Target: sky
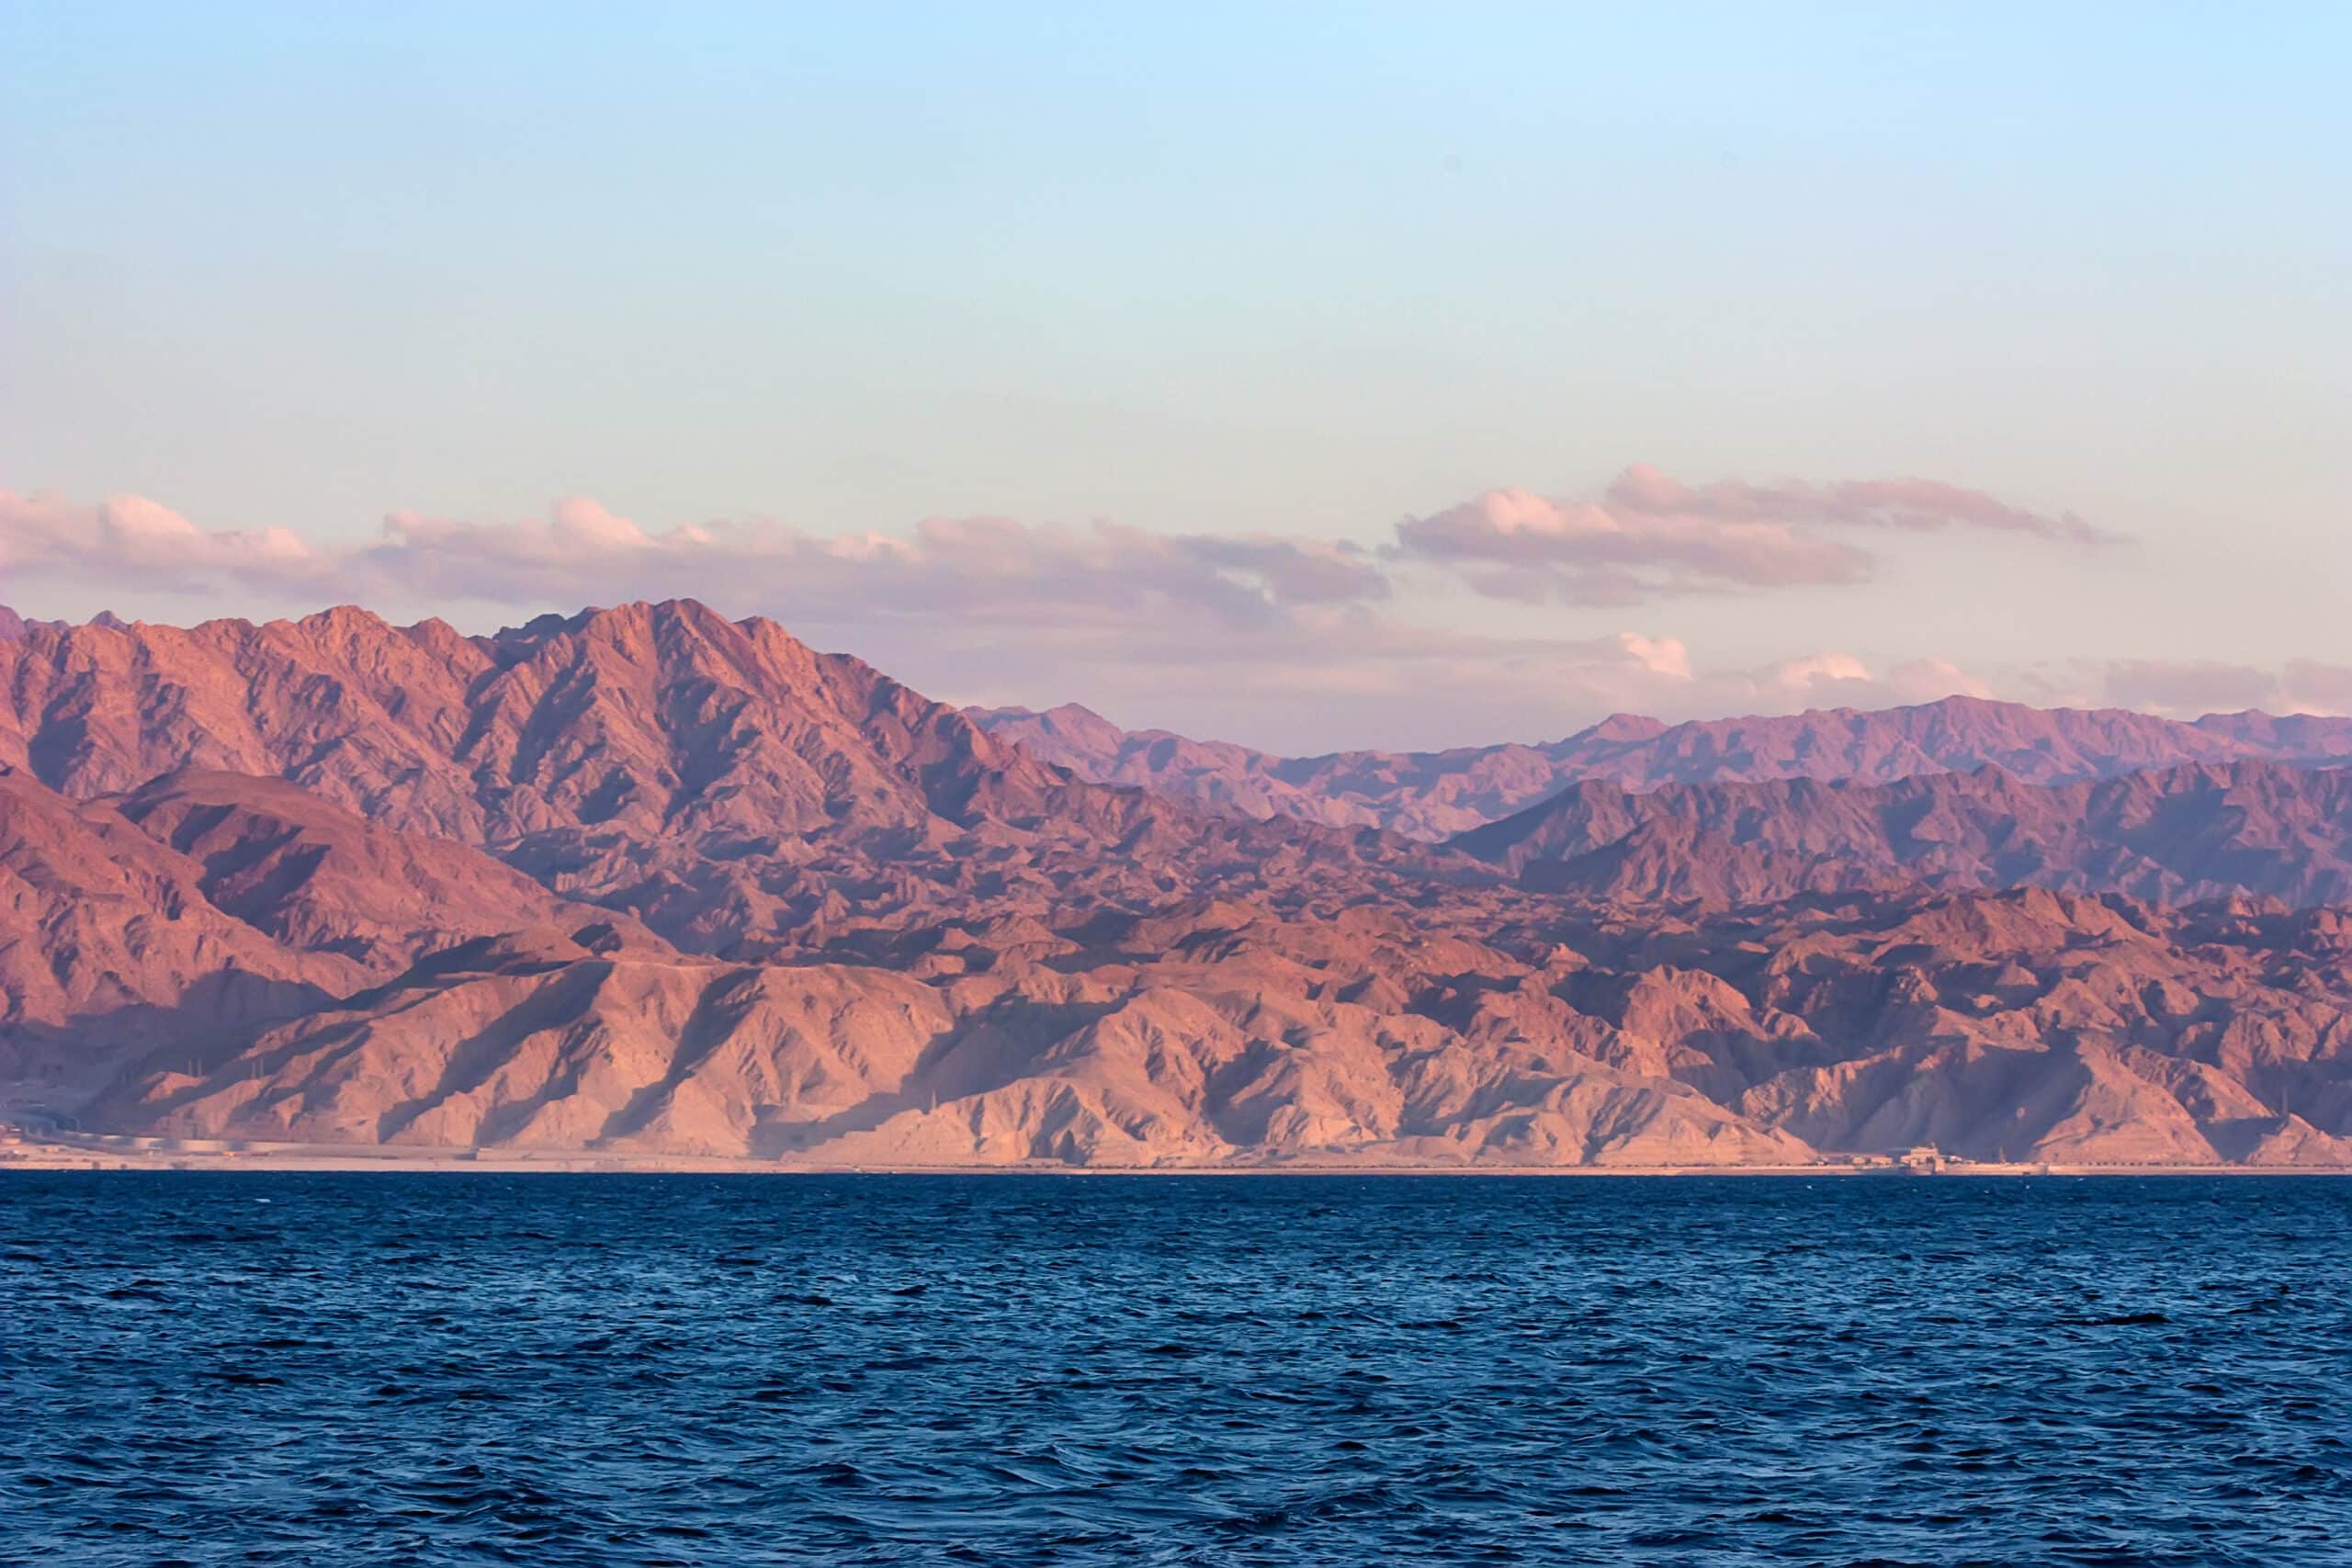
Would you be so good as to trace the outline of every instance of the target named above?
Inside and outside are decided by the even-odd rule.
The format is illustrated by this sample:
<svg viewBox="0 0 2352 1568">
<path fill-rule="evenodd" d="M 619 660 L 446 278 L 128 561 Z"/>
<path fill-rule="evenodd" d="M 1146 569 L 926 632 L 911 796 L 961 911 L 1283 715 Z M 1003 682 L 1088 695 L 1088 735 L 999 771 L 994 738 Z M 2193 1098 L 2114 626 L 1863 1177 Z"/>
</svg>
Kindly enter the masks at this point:
<svg viewBox="0 0 2352 1568">
<path fill-rule="evenodd" d="M 483 632 L 548 610 L 679 594 L 763 615 L 953 702 L 1089 705 L 1114 719 L 1293 751 L 1550 739 L 1623 709 L 1675 718 L 1972 694 L 2156 710 L 2352 710 L 2352 9 L 2337 6 L 937 6 L 127 5 L 0 0 L 0 602 L 35 617 L 293 615 L 344 601 Z"/>
</svg>

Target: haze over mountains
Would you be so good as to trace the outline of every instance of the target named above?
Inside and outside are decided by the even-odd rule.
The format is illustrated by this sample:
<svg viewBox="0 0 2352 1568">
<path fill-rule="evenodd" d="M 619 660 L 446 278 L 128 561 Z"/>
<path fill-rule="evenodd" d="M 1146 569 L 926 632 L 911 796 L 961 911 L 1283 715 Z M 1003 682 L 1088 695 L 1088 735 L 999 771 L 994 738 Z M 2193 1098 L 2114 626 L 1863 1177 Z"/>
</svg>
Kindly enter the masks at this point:
<svg viewBox="0 0 2352 1568">
<path fill-rule="evenodd" d="M 1675 784 L 1644 794 L 1600 783 L 1577 784 L 1543 804 L 1454 839 L 1454 846 L 1515 874 L 1527 887 L 1663 902 L 1742 905 L 1912 884 L 1940 889 L 2034 886 L 2179 903 L 2251 891 L 2301 905 L 2352 901 L 2352 772 L 2240 762 L 2180 765 L 2084 783 L 2031 786 L 1989 764 L 1972 774 L 1924 773 L 1886 784 L 1806 779 L 1765 784 Z"/>
<path fill-rule="evenodd" d="M 2352 1161 L 2352 720 L 2233 714 L 2191 723 L 1973 701 L 1673 726 L 1622 716 L 1550 745 L 1293 759 L 1112 727 L 1081 709 L 965 711 L 930 701 L 856 660 L 684 600 L 548 617 L 487 637 L 340 608 L 296 622 L 66 626 L 0 615 L 0 1080 L 17 1111 L 111 1131 L 309 1144 L 726 1155 L 809 1164 L 1783 1164 L 1933 1143 L 1976 1157 L 2140 1163 Z"/>
<path fill-rule="evenodd" d="M 1292 759 L 1158 730 L 1125 731 L 1084 707 L 976 709 L 979 724 L 1092 782 L 1130 784 L 1251 817 L 1283 815 L 1336 825 L 1377 827 L 1419 839 L 1443 840 L 1533 805 L 1577 783 L 1600 782 L 1644 791 L 1666 785 L 1809 778 L 1887 783 L 1923 774 L 1996 767 L 2027 783 L 2067 783 L 2182 763 L 2244 761 L 2352 761 L 2352 717 L 2214 714 L 2189 724 L 2124 710 L 2039 709 L 2022 705 L 1955 695 L 1928 704 L 1874 712 L 1842 709 L 1673 724 L 1621 713 L 1558 741 L 1418 752 L 1352 751 Z"/>
</svg>

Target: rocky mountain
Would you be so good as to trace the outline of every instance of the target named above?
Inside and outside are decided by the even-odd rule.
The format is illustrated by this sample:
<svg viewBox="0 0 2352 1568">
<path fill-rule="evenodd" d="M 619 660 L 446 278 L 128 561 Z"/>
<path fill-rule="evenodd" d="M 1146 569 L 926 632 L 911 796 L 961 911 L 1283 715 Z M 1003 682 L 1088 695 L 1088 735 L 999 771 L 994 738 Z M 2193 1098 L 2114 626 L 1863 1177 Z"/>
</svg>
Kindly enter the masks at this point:
<svg viewBox="0 0 2352 1568">
<path fill-rule="evenodd" d="M 1675 784 L 1849 779 L 1875 783 L 1994 766 L 2027 783 L 2071 783 L 2180 764 L 2248 760 L 2309 763 L 2352 762 L 2352 719 L 2241 712 L 2183 723 L 2122 710 L 2049 709 L 1959 696 L 1876 713 L 1848 709 L 1676 724 L 1621 714 L 1559 741 L 1417 752 L 1357 751 L 1293 759 L 1156 730 L 1124 731 L 1083 707 L 976 710 L 980 725 L 1088 780 L 1144 787 L 1177 799 L 1260 817 L 1281 815 L 1338 826 L 1374 827 L 1418 839 L 1442 840 L 1522 810 L 1579 783 L 1599 782 L 1643 792 Z"/>
<path fill-rule="evenodd" d="M 215 773 L 173 773 L 129 795 L 70 801 L 19 769 L 0 767 L 0 1055 L 13 1043 L 19 1075 L 54 1087 L 100 1082 L 148 1048 L 203 1048 L 244 1039 L 254 1027 L 322 1008 L 370 983 L 400 976 L 428 953 L 529 920 L 573 930 L 605 947 L 667 949 L 632 919 L 562 898 L 483 853 L 457 843 L 388 831 L 283 782 Z"/>
<path fill-rule="evenodd" d="M 1411 853 L 1366 838 L 1199 815 L 1147 794 L 1083 784 L 851 658 L 816 653 L 766 620 L 730 622 L 695 603 L 675 602 L 550 616 L 492 637 L 469 637 L 436 621 L 401 628 L 350 607 L 286 623 L 38 626 L 0 646 L 0 759 L 75 799 L 130 791 L 186 769 L 278 779 L 396 832 L 434 836 L 483 849 L 550 890 L 641 918 L 669 940 L 713 954 L 783 951 L 815 932 L 956 908 L 975 900 L 1028 911 L 1064 902 L 1163 897 L 1208 879 L 1250 888 L 1324 886 L 1323 868 L 1355 879 Z"/>
<path fill-rule="evenodd" d="M 689 601 L 545 618 L 490 637 L 467 637 L 435 620 L 401 628 L 348 606 L 292 622 L 212 621 L 189 629 L 145 625 L 27 627 L 0 650 L 0 757 L 75 797 L 120 791 L 184 767 L 285 779 L 390 827 L 510 848 L 551 831 L 651 837 L 729 831 L 927 830 L 933 823 L 1035 813 L 1064 780 L 1015 749 L 989 739 L 953 709 L 925 701 L 853 659 L 816 654 L 767 621 L 732 623 Z"/>
<path fill-rule="evenodd" d="M 12 640 L 24 637 L 28 629 L 45 628 L 58 630 L 64 629 L 67 623 L 60 621 L 28 621 L 14 609 L 5 605 L 0 605 L 0 641 Z"/>
<path fill-rule="evenodd" d="M 1611 1164 L 1643 1166 L 1804 1163 L 1825 1151 L 1897 1153 L 1928 1144 L 1973 1158 L 2132 1163 L 2345 1163 L 2352 1150 L 2352 921 L 2241 901 L 2181 910 L 2036 891 L 1799 904 L 1692 925 L 1611 911 L 1490 921 L 1476 909 L 1286 918 L 1249 903 L 1198 902 L 1068 928 L 978 920 L 910 932 L 881 961 L 748 967 L 681 957 L 595 956 L 553 931 L 476 943 L 432 958 L 401 980 L 260 1034 L 243 1050 L 123 1079 L 94 1112 L 108 1123 L 205 1138 L 749 1156 L 811 1165 Z"/>
<path fill-rule="evenodd" d="M 356 978 L 379 981 L 399 976 L 421 956 L 458 941 L 531 926 L 598 930 L 606 946 L 668 950 L 632 918 L 560 897 L 488 854 L 455 841 L 382 828 L 283 780 L 184 770 L 104 803 L 160 845 L 186 858 L 195 868 L 198 887 L 210 907 L 298 953 L 335 955 L 350 963 Z"/>
<path fill-rule="evenodd" d="M 0 769 L 0 1023 L 21 1067 L 31 1061 L 53 1076 L 68 1059 L 107 1057 L 176 1034 L 180 1008 L 197 1004 L 210 1018 L 231 1025 L 315 1007 L 353 988 L 363 976 L 338 955 L 303 953 L 215 908 L 203 891 L 204 868 L 147 835 L 109 805 L 67 801 L 17 768 Z"/>
<path fill-rule="evenodd" d="M 681 603 L 585 612 L 480 637 L 346 610 L 269 624 L 20 626 L 0 643 L 0 1108 L 36 1105 L 107 1131 L 305 1144 L 729 1156 L 801 1165 L 1740 1165 L 1898 1152 L 1925 1142 L 1975 1157 L 2133 1163 L 2352 1163 L 2352 939 L 2346 922 L 2346 774 L 2236 758 L 2118 773 L 2140 739 L 2189 733 L 2322 755 L 2325 726 L 2168 727 L 2108 716 L 2043 716 L 2071 750 L 1993 705 L 1906 711 L 1833 765 L 1898 770 L 1894 780 L 1738 782 L 1749 770 L 1834 764 L 1818 744 L 1719 739 L 1727 782 L 1662 777 L 1702 765 L 1699 740 L 1630 723 L 1582 738 L 1640 776 L 1584 784 L 1445 848 L 1235 798 L 1165 795 L 1080 778 L 1030 748 L 1108 743 L 1074 715 L 1041 741 L 920 696 L 854 660 L 811 651 L 777 627 Z M 1964 760 L 1966 728 L 2061 780 L 1913 766 Z"/>
<path fill-rule="evenodd" d="M 2180 903 L 2250 890 L 2300 905 L 2352 901 L 2352 771 L 2239 762 L 2170 768 L 2088 783 L 2032 786 L 1990 765 L 1973 773 L 1922 774 L 1886 785 L 1803 780 L 1766 784 L 1675 784 L 1641 794 L 1610 784 L 1584 783 L 1537 807 L 1457 838 L 1453 846 L 1509 870 L 1527 887 L 1623 899 L 1753 905 L 1807 894 L 1903 886 L 1986 888 L 2033 886 Z"/>
</svg>

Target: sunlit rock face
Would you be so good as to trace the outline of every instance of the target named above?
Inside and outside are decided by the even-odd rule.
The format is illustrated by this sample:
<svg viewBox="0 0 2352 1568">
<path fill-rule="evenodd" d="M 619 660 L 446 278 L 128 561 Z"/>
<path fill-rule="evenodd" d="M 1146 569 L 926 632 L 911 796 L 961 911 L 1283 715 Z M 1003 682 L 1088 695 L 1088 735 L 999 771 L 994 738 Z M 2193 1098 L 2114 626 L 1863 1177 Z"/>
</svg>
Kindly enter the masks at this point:
<svg viewBox="0 0 2352 1568">
<path fill-rule="evenodd" d="M 975 717 L 758 622 L 678 603 L 589 611 L 480 638 L 341 609 L 287 624 L 6 626 L 0 668 L 0 1077 L 90 1130 L 292 1143 L 718 1156 L 809 1165 L 1739 1166 L 1934 1148 L 1966 1159 L 2140 1165 L 2352 1162 L 2352 929 L 2345 913 L 2352 801 L 2326 726 L 2051 713 L 1982 703 L 1673 728 L 1620 719 L 1551 748 L 1298 762 L 1116 731 L 1081 710 Z"/>
</svg>

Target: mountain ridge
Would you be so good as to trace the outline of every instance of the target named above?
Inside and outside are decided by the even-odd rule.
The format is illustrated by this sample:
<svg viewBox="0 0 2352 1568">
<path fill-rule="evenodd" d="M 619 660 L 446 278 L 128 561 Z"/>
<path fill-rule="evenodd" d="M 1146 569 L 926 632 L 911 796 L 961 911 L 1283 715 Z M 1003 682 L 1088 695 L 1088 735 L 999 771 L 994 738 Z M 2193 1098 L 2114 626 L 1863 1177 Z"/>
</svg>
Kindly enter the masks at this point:
<svg viewBox="0 0 2352 1568">
<path fill-rule="evenodd" d="M 1506 869 L 1529 887 L 1612 898 L 1746 904 L 1916 883 L 1932 888 L 1996 888 L 2028 885 L 2077 892 L 2111 892 L 2177 904 L 2249 892 L 2303 906 L 2352 901 L 2352 770 L 2235 761 L 2186 764 L 2071 784 L 2030 784 L 1990 764 L 1973 772 L 1921 774 L 1883 784 L 1849 780 L 1671 784 L 1644 793 L 1589 781 L 1530 809 L 1455 838 L 1450 845 Z"/>
<path fill-rule="evenodd" d="M 400 628 L 351 606 L 285 622 L 32 628 L 0 646 L 0 759 L 75 799 L 121 792 L 185 768 L 283 779 L 388 828 L 475 844 L 560 894 L 599 902 L 650 921 L 669 940 L 710 952 L 786 944 L 862 905 L 868 918 L 975 895 L 1041 903 L 1111 885 L 1138 895 L 1170 883 L 1154 856 L 1204 850 L 1275 868 L 1416 853 L 1277 823 L 1194 820 L 1189 808 L 1139 792 L 1079 782 L 851 657 L 817 653 L 766 620 L 729 621 L 690 600 L 542 617 L 489 637 L 467 637 L 437 620 Z"/>
<path fill-rule="evenodd" d="M 976 709 L 977 722 L 1095 782 L 1125 784 L 1249 815 L 1287 815 L 1337 826 L 1370 826 L 1438 841 L 1526 808 L 1577 783 L 1598 780 L 1644 791 L 1679 783 L 1761 782 L 1780 778 L 1862 778 L 1883 783 L 1929 773 L 1970 772 L 1989 762 L 2031 783 L 2068 783 L 2199 761 L 2352 761 L 2352 718 L 2241 711 L 2182 722 L 2121 709 L 2044 709 L 1969 696 L 1888 709 L 1821 708 L 1794 715 L 1668 723 L 1638 715 L 1616 714 L 1559 740 L 1415 752 L 1350 751 L 1291 758 L 1157 730 L 1125 731 L 1076 704 L 1047 710 Z"/>
<path fill-rule="evenodd" d="M 2054 784 L 1984 772 L 1627 786 L 1589 779 L 1450 845 L 1080 778 L 988 722 L 761 622 L 677 601 L 544 616 L 483 637 L 343 608 L 292 621 L 18 626 L 0 652 L 0 1113 L 69 1114 L 85 1128 L 180 1139 L 745 1158 L 783 1165 L 1777 1165 L 1936 1145 L 1978 1157 L 2165 1163 L 2352 1163 L 2352 919 L 2341 909 L 2352 820 L 2342 772 L 2236 758 Z M 1690 731 L 1621 716 L 1577 743 L 1647 778 L 1682 769 L 1912 765 L 1887 737 L 1802 750 L 1781 720 Z M 2034 739 L 2007 714 L 1961 707 L 1896 720 L 1951 759 L 1971 735 Z M 2054 771 L 2131 761 L 2137 722 L 2031 753 Z M 2288 724 L 2245 744 L 2321 748 L 2333 728 Z"/>
</svg>

